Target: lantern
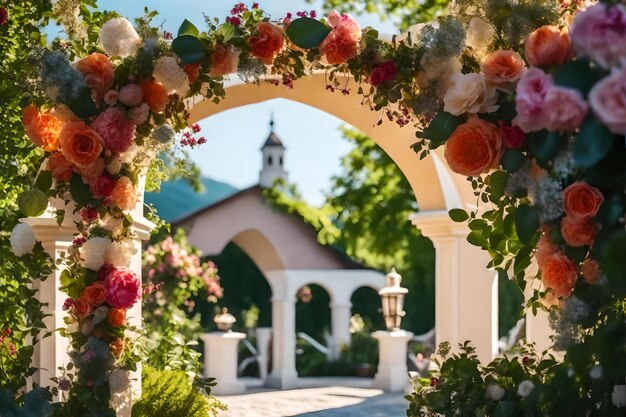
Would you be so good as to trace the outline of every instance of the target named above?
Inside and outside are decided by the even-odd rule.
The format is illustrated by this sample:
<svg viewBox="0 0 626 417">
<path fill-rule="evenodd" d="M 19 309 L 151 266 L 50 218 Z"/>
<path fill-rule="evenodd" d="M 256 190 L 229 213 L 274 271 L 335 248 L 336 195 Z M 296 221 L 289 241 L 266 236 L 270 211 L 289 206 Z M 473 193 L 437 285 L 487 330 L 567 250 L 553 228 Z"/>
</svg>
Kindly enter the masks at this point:
<svg viewBox="0 0 626 417">
<path fill-rule="evenodd" d="M 395 268 L 393 268 L 386 276 L 386 287 L 380 290 L 379 294 L 381 297 L 383 317 L 388 331 L 396 331 L 400 329 L 401 318 L 406 314 L 403 309 L 405 296 L 408 292 L 408 289 L 401 287 L 400 284 L 402 279 L 401 275 L 396 272 Z"/>
</svg>

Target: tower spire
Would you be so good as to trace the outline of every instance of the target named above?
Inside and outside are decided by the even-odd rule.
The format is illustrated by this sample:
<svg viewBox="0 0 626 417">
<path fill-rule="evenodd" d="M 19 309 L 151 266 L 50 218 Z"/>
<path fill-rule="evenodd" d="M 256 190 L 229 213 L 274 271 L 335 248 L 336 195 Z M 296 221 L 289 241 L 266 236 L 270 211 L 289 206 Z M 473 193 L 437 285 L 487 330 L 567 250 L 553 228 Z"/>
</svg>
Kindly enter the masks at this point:
<svg viewBox="0 0 626 417">
<path fill-rule="evenodd" d="M 285 149 L 280 139 L 274 131 L 274 126 L 275 124 L 273 111 L 270 115 L 270 123 L 269 121 L 270 132 L 262 148 L 261 148 L 263 160 L 262 169 L 260 173 L 259 184 L 263 187 L 270 188 L 278 178 L 282 178 L 286 183 L 287 179 L 287 173 L 284 168 L 284 155 Z"/>
</svg>

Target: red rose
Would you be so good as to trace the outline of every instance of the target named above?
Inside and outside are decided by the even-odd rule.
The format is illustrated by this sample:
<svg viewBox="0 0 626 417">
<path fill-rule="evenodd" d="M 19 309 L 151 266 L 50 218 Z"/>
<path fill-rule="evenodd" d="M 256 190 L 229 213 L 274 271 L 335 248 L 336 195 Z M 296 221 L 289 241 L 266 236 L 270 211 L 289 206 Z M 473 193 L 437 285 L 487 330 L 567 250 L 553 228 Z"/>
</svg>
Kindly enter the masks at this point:
<svg viewBox="0 0 626 417">
<path fill-rule="evenodd" d="M 505 148 L 510 149 L 517 149 L 523 146 L 525 142 L 525 133 L 517 126 L 509 126 L 504 124 L 501 120 L 499 123 L 499 129 L 503 140 L 503 144 Z"/>
<path fill-rule="evenodd" d="M 104 174 L 99 177 L 92 182 L 90 186 L 90 190 L 93 197 L 101 199 L 102 198 L 110 196 L 116 183 L 115 179 L 108 174 Z"/>
<path fill-rule="evenodd" d="M 378 86 L 387 82 L 391 81 L 396 78 L 398 71 L 396 63 L 392 60 L 388 60 L 377 66 L 372 72 L 370 76 L 370 81 L 373 86 Z"/>
</svg>

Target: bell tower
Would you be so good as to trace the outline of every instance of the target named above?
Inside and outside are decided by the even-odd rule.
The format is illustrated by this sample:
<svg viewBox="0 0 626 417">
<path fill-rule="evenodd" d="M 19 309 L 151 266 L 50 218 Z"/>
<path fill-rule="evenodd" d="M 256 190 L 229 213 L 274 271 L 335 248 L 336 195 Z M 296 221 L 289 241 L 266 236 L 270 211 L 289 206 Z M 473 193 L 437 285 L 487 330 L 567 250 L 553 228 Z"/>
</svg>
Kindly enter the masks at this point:
<svg viewBox="0 0 626 417">
<path fill-rule="evenodd" d="M 270 122 L 270 133 L 261 149 L 263 158 L 262 169 L 260 172 L 259 185 L 266 188 L 271 188 L 276 180 L 280 178 L 287 183 L 288 175 L 284 168 L 284 155 L 285 149 L 280 138 L 274 133 L 274 120 L 272 114 Z"/>
</svg>

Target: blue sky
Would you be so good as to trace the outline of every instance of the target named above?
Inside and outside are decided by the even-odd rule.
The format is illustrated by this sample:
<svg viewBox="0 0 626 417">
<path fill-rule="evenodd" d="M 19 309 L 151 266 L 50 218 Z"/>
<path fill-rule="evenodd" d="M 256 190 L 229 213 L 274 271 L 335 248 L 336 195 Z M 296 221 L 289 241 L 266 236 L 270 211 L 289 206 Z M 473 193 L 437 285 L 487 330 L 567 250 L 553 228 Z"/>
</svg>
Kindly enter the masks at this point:
<svg viewBox="0 0 626 417">
<path fill-rule="evenodd" d="M 261 156 L 259 150 L 269 131 L 269 114 L 274 113 L 276 133 L 281 137 L 287 149 L 285 162 L 290 181 L 296 183 L 306 200 L 312 204 L 320 204 L 324 199 L 323 191 L 328 191 L 331 176 L 340 172 L 340 157 L 349 151 L 350 145 L 342 139 L 338 129 L 342 121 L 328 114 L 301 104 L 281 99 L 277 99 L 224 112 L 203 120 L 200 124 L 208 142 L 190 153 L 192 158 L 202 168 L 203 175 L 242 188 L 255 184 L 258 180 L 258 173 L 261 167 Z M 99 0 L 99 9 L 114 10 L 129 18 L 141 16 L 145 6 L 160 13 L 154 23 L 162 24 L 165 30 L 176 34 L 179 25 L 186 18 L 202 29 L 204 25 L 203 14 L 223 20 L 236 1 L 220 0 Z M 273 16 L 279 18 L 289 12 L 316 9 L 321 16 L 319 4 L 308 4 L 302 0 L 260 0 L 260 6 Z M 381 22 L 374 16 L 355 17 L 362 26 L 373 25 L 383 33 L 394 33 L 394 26 L 389 22 Z"/>
</svg>

